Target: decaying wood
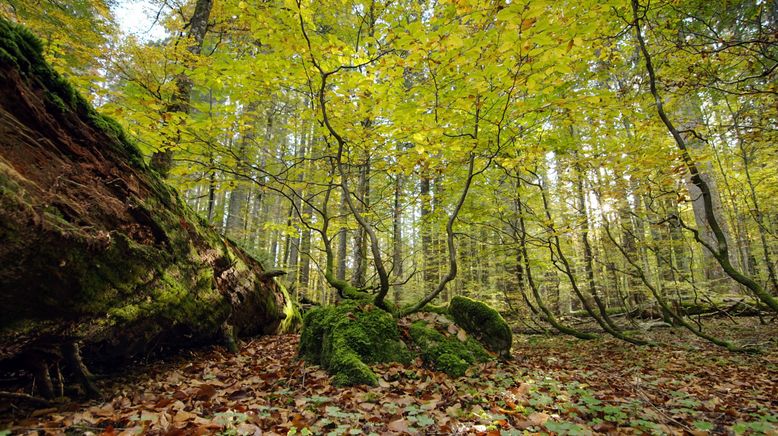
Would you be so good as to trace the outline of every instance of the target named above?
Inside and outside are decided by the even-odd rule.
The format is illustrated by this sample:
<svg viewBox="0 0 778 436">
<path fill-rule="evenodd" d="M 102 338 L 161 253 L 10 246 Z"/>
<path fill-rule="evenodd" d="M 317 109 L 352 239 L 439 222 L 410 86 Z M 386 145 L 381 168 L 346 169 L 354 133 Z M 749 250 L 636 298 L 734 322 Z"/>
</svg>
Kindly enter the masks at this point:
<svg viewBox="0 0 778 436">
<path fill-rule="evenodd" d="M 50 399 L 62 393 L 59 364 L 64 363 L 87 394 L 98 395 L 86 365 L 101 363 L 113 366 L 160 350 L 223 341 L 225 328 L 232 336 L 275 333 L 292 302 L 259 263 L 206 225 L 144 162 L 144 158 L 113 121 L 100 116 L 43 61 L 40 43 L 24 30 L 0 19 L 0 52 L 8 55 L 0 56 L 0 314 L 0 368 L 24 367 L 34 373 L 39 394 Z"/>
</svg>

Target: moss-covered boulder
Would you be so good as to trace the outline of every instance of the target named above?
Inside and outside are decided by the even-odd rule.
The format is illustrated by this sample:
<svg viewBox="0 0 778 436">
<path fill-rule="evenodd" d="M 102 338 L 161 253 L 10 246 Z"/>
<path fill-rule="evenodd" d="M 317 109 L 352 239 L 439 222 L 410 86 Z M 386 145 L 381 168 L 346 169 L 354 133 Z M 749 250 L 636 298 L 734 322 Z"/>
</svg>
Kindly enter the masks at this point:
<svg viewBox="0 0 778 436">
<path fill-rule="evenodd" d="M 512 343 L 512 332 L 507 323 L 497 311 L 484 303 L 465 297 L 456 296 L 450 302 L 448 311 L 453 320 L 466 331 L 480 342 L 489 350 L 503 357 L 509 356 Z"/>
<path fill-rule="evenodd" d="M 493 359 L 493 352 L 502 356 L 509 356 L 512 337 L 510 329 L 500 315 L 486 304 L 462 297 L 455 297 L 449 306 L 427 306 L 420 311 L 395 319 L 392 313 L 378 308 L 365 298 L 345 300 L 338 305 L 318 307 L 305 314 L 301 336 L 299 355 L 305 360 L 320 365 L 334 376 L 334 382 L 339 385 L 376 384 L 378 380 L 369 365 L 376 363 L 395 362 L 409 362 L 413 356 L 421 358 L 426 365 L 433 369 L 444 372 L 453 377 L 462 377 L 470 366 Z"/>
<path fill-rule="evenodd" d="M 463 376 L 468 368 L 475 363 L 488 361 L 492 358 L 480 344 L 472 338 L 462 334 L 454 324 L 446 322 L 446 318 L 440 316 L 440 320 L 430 319 L 420 319 L 413 321 L 408 330 L 409 335 L 425 363 L 437 370 L 444 372 L 453 377 Z"/>
<path fill-rule="evenodd" d="M 396 321 L 391 314 L 364 300 L 347 300 L 338 305 L 316 308 L 306 313 L 304 317 L 299 350 L 300 357 L 309 362 L 320 365 L 334 375 L 334 383 L 341 386 L 361 384 L 376 385 L 378 380 L 375 374 L 368 365 L 376 363 L 397 362 L 409 362 L 411 356 L 406 346 L 401 340 Z"/>
</svg>

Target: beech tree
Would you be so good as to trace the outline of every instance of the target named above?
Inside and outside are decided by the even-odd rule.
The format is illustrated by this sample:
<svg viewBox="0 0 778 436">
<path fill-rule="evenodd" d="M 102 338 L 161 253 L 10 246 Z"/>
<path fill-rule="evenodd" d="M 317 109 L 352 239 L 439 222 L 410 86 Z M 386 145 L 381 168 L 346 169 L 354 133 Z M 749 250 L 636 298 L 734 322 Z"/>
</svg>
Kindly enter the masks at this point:
<svg viewBox="0 0 778 436">
<path fill-rule="evenodd" d="M 593 335 L 566 326 L 569 315 L 589 317 L 601 331 L 632 341 L 614 315 L 657 316 L 677 325 L 702 305 L 719 308 L 747 304 L 757 311 L 776 310 L 776 184 L 774 83 L 776 66 L 775 5 L 747 0 L 732 2 L 571 2 L 283 1 L 258 3 L 228 0 L 183 2 L 181 9 L 162 8 L 160 19 L 171 36 L 163 41 L 140 42 L 128 37 L 101 58 L 105 95 L 99 110 L 117 118 L 151 161 L 160 162 L 160 148 L 176 150 L 168 178 L 202 216 L 272 268 L 287 273 L 283 280 L 307 301 L 329 303 L 353 293 L 370 293 L 376 304 L 397 303 L 403 314 L 462 295 L 476 297 L 499 307 L 525 328 L 558 330 L 585 338 Z M 2 12 L 34 26 L 42 20 L 25 2 Z M 64 57 L 54 65 L 86 82 L 89 76 L 77 59 Z M 112 38 L 112 29 L 95 29 L 95 42 Z M 106 12 L 100 4 L 83 4 L 93 17 Z"/>
</svg>

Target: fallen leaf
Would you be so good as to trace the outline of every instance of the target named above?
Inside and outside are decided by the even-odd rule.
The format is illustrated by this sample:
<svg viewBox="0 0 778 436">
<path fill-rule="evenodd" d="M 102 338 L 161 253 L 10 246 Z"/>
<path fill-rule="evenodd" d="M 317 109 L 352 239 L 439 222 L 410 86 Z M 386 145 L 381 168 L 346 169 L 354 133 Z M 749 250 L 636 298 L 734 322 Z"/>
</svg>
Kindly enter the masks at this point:
<svg viewBox="0 0 778 436">
<path fill-rule="evenodd" d="M 194 395 L 194 399 L 202 401 L 206 401 L 210 399 L 216 395 L 216 389 L 213 385 L 209 384 L 203 384 L 198 390 L 196 394 Z"/>
<path fill-rule="evenodd" d="M 533 413 L 528 416 L 528 420 L 533 423 L 533 425 L 537 426 L 541 426 L 545 424 L 549 419 L 550 415 L 540 412 L 537 412 Z"/>
<path fill-rule="evenodd" d="M 406 434 L 409 430 L 408 426 L 408 422 L 404 419 L 399 419 L 389 423 L 387 426 L 388 430 L 396 432 L 406 432 Z"/>
<path fill-rule="evenodd" d="M 198 416 L 194 414 L 183 410 L 180 410 L 174 415 L 173 420 L 174 422 L 179 423 L 187 421 L 192 420 Z"/>
</svg>

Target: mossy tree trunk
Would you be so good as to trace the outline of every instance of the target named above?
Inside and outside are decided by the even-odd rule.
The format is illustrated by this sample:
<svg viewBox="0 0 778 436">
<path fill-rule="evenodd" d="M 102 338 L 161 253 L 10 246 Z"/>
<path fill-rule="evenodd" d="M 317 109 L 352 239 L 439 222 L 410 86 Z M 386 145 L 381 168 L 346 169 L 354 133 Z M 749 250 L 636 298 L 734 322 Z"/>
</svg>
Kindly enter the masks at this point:
<svg viewBox="0 0 778 436">
<path fill-rule="evenodd" d="M 248 335 L 275 332 L 293 306 L 286 295 L 263 270 L 261 265 L 206 225 L 144 163 L 142 156 L 113 121 L 100 115 L 42 60 L 40 42 L 25 30 L 0 19 L 0 313 L 0 361 L 8 364 L 35 361 L 44 368 L 77 355 L 77 365 L 96 360 L 118 362 L 162 346 L 182 347 L 225 339 L 225 332 Z"/>
</svg>

